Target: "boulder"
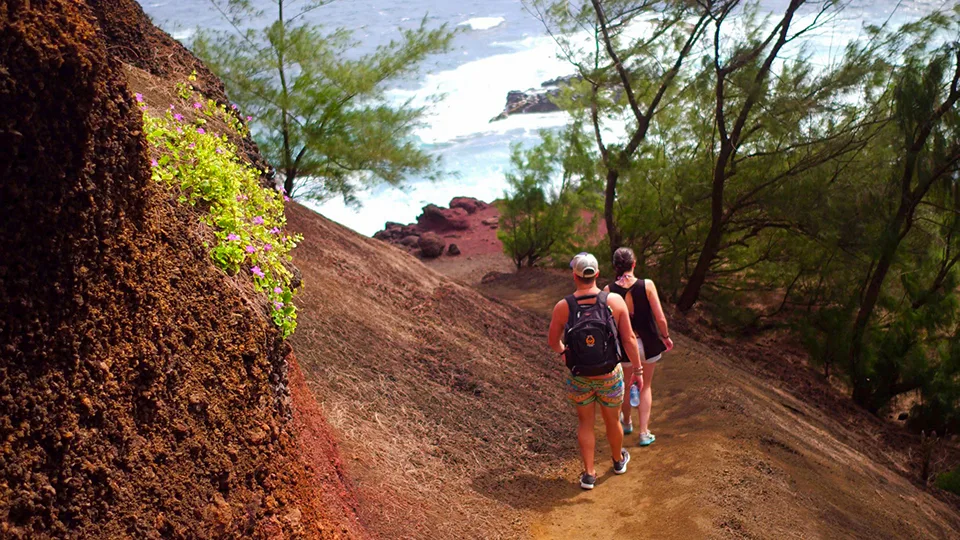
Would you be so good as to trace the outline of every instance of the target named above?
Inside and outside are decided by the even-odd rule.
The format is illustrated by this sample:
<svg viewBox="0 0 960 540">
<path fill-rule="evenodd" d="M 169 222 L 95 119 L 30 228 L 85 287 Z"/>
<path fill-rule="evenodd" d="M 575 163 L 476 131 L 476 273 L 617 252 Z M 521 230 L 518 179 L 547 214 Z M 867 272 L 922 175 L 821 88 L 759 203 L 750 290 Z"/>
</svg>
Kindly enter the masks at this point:
<svg viewBox="0 0 960 540">
<path fill-rule="evenodd" d="M 420 239 L 419 235 L 409 235 L 402 238 L 399 242 L 399 244 L 410 248 L 415 247 L 418 245 Z"/>
<path fill-rule="evenodd" d="M 461 208 L 467 212 L 467 214 L 473 214 L 479 210 L 483 210 L 489 206 L 484 202 L 472 197 L 456 197 L 451 200 L 449 205 L 451 209 L 456 208 Z"/>
<path fill-rule="evenodd" d="M 462 254 L 459 248 L 456 244 L 451 243 L 448 248 L 447 251 L 448 255 L 455 256 Z"/>
<path fill-rule="evenodd" d="M 417 225 L 420 230 L 439 232 L 443 232 L 451 230 L 465 230 L 469 228 L 469 224 L 466 218 L 467 211 L 462 208 L 453 208 L 447 209 L 431 204 L 423 207 L 423 212 L 417 219 Z"/>
<path fill-rule="evenodd" d="M 493 228 L 497 228 L 499 223 L 499 221 L 498 217 L 490 217 L 492 218 L 485 219 L 480 222 L 484 225 Z"/>
<path fill-rule="evenodd" d="M 436 234 L 427 232 L 420 236 L 418 240 L 418 245 L 422 258 L 436 258 L 443 254 L 444 249 L 446 245 L 444 240 Z"/>
</svg>

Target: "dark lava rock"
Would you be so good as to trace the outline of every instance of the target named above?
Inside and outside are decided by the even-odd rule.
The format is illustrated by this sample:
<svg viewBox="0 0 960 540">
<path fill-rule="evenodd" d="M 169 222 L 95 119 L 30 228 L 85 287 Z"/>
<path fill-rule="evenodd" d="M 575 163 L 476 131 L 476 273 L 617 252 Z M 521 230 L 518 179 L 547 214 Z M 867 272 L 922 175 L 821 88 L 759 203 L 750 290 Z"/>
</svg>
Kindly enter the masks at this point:
<svg viewBox="0 0 960 540">
<path fill-rule="evenodd" d="M 417 246 L 419 242 L 419 235 L 410 235 L 401 239 L 399 242 L 401 245 L 412 248 Z"/>
<path fill-rule="evenodd" d="M 560 92 L 559 88 L 545 91 L 540 90 L 520 91 L 512 91 L 508 92 L 506 105 L 502 113 L 491 119 L 491 122 L 504 119 L 513 114 L 544 113 L 555 112 L 560 111 L 560 108 L 551 98 L 558 96 Z"/>
<path fill-rule="evenodd" d="M 456 244 L 450 244 L 447 250 L 448 255 L 455 256 L 462 254 L 459 248 Z"/>
<path fill-rule="evenodd" d="M 428 232 L 419 237 L 418 244 L 422 258 L 436 258 L 443 254 L 444 249 L 446 245 L 444 240 L 436 234 Z"/>
</svg>

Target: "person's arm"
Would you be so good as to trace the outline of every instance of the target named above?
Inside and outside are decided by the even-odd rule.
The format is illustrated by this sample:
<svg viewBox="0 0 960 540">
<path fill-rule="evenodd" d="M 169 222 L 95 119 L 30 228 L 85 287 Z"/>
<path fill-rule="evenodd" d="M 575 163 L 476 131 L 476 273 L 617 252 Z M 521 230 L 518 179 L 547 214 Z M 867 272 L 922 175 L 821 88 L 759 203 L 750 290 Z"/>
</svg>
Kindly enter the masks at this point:
<svg viewBox="0 0 960 540">
<path fill-rule="evenodd" d="M 610 294 L 607 300 L 607 304 L 610 308 L 616 321 L 622 344 L 628 357 L 634 368 L 634 379 L 642 388 L 642 359 L 640 355 L 637 338 L 632 328 L 629 312 L 623 298 L 616 294 Z"/>
<path fill-rule="evenodd" d="M 673 350 L 674 344 L 669 333 L 668 324 L 653 280 L 647 280 L 648 286 L 646 289 L 647 298 L 650 304 L 653 315 L 662 339 L 668 351 Z"/>
<path fill-rule="evenodd" d="M 559 354 L 563 353 L 566 348 L 562 341 L 564 327 L 569 315 L 569 308 L 565 300 L 562 300 L 555 305 L 552 316 L 548 337 L 548 341 L 550 346 L 555 352 Z"/>
</svg>

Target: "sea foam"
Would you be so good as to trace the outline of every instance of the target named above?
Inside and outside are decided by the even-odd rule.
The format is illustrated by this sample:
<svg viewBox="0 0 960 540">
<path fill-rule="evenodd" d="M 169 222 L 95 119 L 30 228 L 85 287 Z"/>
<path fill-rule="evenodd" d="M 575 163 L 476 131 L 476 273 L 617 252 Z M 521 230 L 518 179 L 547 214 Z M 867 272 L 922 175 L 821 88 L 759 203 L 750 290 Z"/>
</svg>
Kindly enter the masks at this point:
<svg viewBox="0 0 960 540">
<path fill-rule="evenodd" d="M 472 18 L 458 24 L 458 26 L 466 26 L 476 31 L 480 31 L 492 29 L 500 25 L 505 22 L 505 17 L 475 17 L 477 18 Z"/>
</svg>

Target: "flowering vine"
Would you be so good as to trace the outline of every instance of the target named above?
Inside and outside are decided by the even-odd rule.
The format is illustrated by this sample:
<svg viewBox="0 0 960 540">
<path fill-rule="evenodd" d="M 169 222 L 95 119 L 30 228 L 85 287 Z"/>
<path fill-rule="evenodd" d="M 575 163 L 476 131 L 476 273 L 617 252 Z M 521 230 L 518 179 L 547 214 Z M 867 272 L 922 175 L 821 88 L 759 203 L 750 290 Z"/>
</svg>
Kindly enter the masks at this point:
<svg viewBox="0 0 960 540">
<path fill-rule="evenodd" d="M 284 235 L 282 229 L 286 222 L 283 210 L 283 194 L 260 185 L 260 172 L 239 157 L 237 148 L 223 135 L 210 132 L 209 120 L 219 120 L 242 135 L 248 133 L 236 114 L 211 100 L 201 100 L 189 85 L 178 85 L 179 104 L 171 104 L 162 114 L 149 109 L 141 93 L 134 96 L 142 111 L 146 136 L 151 149 L 152 178 L 178 192 L 178 201 L 205 209 L 201 219 L 215 231 L 216 241 L 213 246 L 207 246 L 216 265 L 232 276 L 242 272 L 253 280 L 256 289 L 267 296 L 270 315 L 286 338 L 296 327 L 297 310 L 293 302 L 292 275 L 285 263 L 291 260 L 290 252 L 302 238 L 298 235 Z M 192 110 L 195 117 L 190 119 L 174 110 Z"/>
</svg>

